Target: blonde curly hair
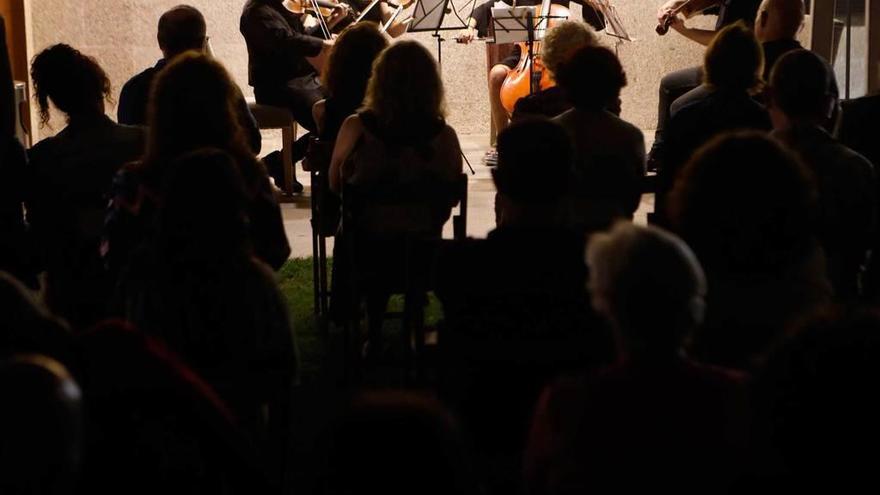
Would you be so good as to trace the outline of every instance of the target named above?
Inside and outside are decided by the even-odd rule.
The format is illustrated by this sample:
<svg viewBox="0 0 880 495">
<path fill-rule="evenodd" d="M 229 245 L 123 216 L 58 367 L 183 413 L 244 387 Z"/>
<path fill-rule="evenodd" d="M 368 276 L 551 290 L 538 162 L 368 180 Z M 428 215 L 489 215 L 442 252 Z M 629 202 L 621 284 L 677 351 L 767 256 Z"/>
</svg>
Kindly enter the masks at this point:
<svg viewBox="0 0 880 495">
<path fill-rule="evenodd" d="M 582 21 L 566 20 L 549 29 L 544 38 L 541 53 L 541 58 L 545 67 L 554 75 L 557 71 L 559 66 L 578 49 L 587 46 L 595 46 L 599 44 L 598 36 L 592 27 Z"/>
</svg>

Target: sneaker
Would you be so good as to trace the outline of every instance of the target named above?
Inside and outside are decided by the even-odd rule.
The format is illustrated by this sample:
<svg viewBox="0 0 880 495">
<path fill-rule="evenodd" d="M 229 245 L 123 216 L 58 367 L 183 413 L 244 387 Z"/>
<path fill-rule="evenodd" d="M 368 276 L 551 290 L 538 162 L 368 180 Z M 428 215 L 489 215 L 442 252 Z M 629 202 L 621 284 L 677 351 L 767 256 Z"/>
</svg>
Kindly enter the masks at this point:
<svg viewBox="0 0 880 495">
<path fill-rule="evenodd" d="M 494 167 L 498 165 L 498 155 L 497 150 L 493 148 L 488 150 L 484 156 L 483 161 L 484 165 L 488 167 Z"/>
</svg>

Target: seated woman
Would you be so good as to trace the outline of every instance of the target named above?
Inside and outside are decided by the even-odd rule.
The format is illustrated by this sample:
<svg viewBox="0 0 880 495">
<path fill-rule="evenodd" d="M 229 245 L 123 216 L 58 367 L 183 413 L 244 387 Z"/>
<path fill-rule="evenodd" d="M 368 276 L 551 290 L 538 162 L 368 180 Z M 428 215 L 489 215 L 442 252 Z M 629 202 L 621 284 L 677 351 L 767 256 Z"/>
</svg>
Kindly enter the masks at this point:
<svg viewBox="0 0 880 495">
<path fill-rule="evenodd" d="M 760 88 L 764 66 L 764 54 L 754 32 L 742 22 L 724 27 L 715 37 L 706 51 L 703 67 L 704 81 L 707 91 L 706 96 L 681 108 L 671 115 L 662 143 L 655 145 L 652 153 L 658 169 L 655 213 L 658 224 L 665 222 L 665 208 L 666 198 L 673 185 L 679 171 L 695 151 L 714 137 L 728 131 L 747 129 L 769 131 L 772 126 L 766 108 L 751 97 Z"/>
<path fill-rule="evenodd" d="M 560 66 L 557 78 L 560 87 L 574 107 L 554 119 L 567 131 L 575 150 L 574 218 L 576 226 L 581 229 L 604 229 L 617 218 L 631 218 L 639 205 L 641 196 L 641 180 L 645 174 L 645 143 L 643 134 L 637 127 L 619 118 L 607 109 L 619 101 L 620 92 L 627 82 L 626 75 L 616 55 L 609 49 L 597 46 L 588 46 L 577 51 Z"/>
<path fill-rule="evenodd" d="M 156 236 L 136 252 L 122 276 L 118 294 L 122 300 L 122 315 L 144 332 L 164 342 L 210 382 L 246 426 L 260 425 L 260 403 L 272 396 L 278 386 L 289 386 L 295 376 L 296 364 L 293 339 L 286 308 L 270 268 L 254 256 L 248 235 L 247 192 L 240 168 L 229 154 L 215 149 L 204 149 L 187 154 L 171 163 L 156 221 Z"/>
<path fill-rule="evenodd" d="M 290 249 L 284 229 L 281 212 L 264 167 L 249 148 L 234 107 L 237 88 L 223 65 L 206 55 L 190 52 L 175 58 L 157 77 L 151 97 L 148 128 L 152 129 L 144 158 L 141 162 L 127 167 L 115 178 L 113 197 L 105 229 L 105 259 L 111 270 L 117 273 L 125 266 L 131 253 L 142 242 L 150 238 L 155 213 L 164 195 L 164 185 L 173 169 L 172 162 L 184 154 L 207 147 L 219 148 L 233 156 L 245 181 L 247 194 L 248 234 L 257 257 L 277 270 L 287 259 Z"/>
<path fill-rule="evenodd" d="M 345 119 L 354 114 L 362 105 L 372 71 L 373 62 L 388 45 L 388 40 L 379 30 L 377 25 L 369 22 L 362 22 L 348 27 L 340 34 L 331 51 L 321 79 L 328 97 L 319 101 L 313 106 L 313 114 L 320 138 L 329 141 L 335 141 L 337 134 Z"/>
<path fill-rule="evenodd" d="M 126 163 L 139 158 L 144 149 L 145 133 L 141 128 L 115 124 L 105 114 L 105 101 L 110 95 L 110 82 L 104 71 L 94 59 L 67 45 L 59 44 L 47 48 L 34 58 L 31 69 L 42 124 L 47 125 L 50 119 L 50 102 L 66 116 L 67 125 L 60 133 L 39 142 L 30 150 L 26 194 L 27 217 L 42 267 L 47 271 L 47 297 L 50 307 L 77 327 L 87 326 L 106 315 L 105 303 L 110 283 L 106 278 L 99 251 L 106 201 L 115 175 Z"/>
<path fill-rule="evenodd" d="M 387 49 L 376 59 L 363 110 L 345 120 L 337 138 L 330 166 L 329 184 L 332 191 L 340 192 L 344 185 L 356 188 L 360 196 L 373 201 L 390 200 L 389 196 L 404 192 L 410 198 L 425 198 L 454 181 L 462 172 L 462 153 L 456 133 L 445 121 L 444 91 L 437 64 L 432 55 L 419 43 L 412 41 L 400 41 Z M 431 211 L 421 228 L 428 236 L 439 238 L 443 225 L 450 216 L 452 205 L 447 198 L 435 199 L 420 199 Z M 334 306 L 339 309 L 339 271 L 344 269 L 337 262 L 334 267 Z M 374 301 L 374 310 L 383 310 L 387 295 L 378 295 Z M 395 217 L 378 222 L 383 230 L 390 227 L 390 220 L 401 220 Z M 345 242 L 337 241 L 336 250 Z M 335 256 L 338 261 L 345 257 Z"/>
<path fill-rule="evenodd" d="M 307 155 L 306 163 L 319 174 L 315 178 L 321 182 L 319 189 L 311 191 L 321 213 L 318 215 L 324 235 L 333 235 L 338 227 L 340 203 L 337 196 L 333 194 L 321 194 L 328 189 L 327 174 L 332 148 L 340 128 L 345 119 L 356 113 L 363 103 L 374 60 L 388 45 L 387 38 L 379 30 L 376 24 L 369 22 L 362 22 L 350 26 L 344 30 L 336 40 L 330 54 L 322 76 L 327 98 L 319 101 L 313 106 L 313 116 L 318 130 L 319 144 L 313 142 Z"/>
</svg>

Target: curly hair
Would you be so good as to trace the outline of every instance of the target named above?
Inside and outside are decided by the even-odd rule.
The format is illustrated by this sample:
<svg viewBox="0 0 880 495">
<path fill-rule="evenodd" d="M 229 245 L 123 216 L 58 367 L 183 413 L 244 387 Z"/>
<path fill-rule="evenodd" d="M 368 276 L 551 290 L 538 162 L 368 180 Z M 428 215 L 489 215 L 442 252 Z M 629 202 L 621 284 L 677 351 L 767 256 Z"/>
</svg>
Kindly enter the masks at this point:
<svg viewBox="0 0 880 495">
<path fill-rule="evenodd" d="M 374 62 L 378 56 L 388 45 L 388 40 L 379 30 L 377 25 L 371 22 L 361 22 L 348 27 L 339 35 L 330 53 L 327 64 L 322 75 L 322 81 L 329 96 L 339 101 L 350 104 L 355 107 L 359 106 L 363 101 Z"/>
<path fill-rule="evenodd" d="M 552 27 L 545 36 L 541 48 L 541 59 L 544 65 L 551 73 L 556 74 L 561 64 L 566 60 L 577 50 L 585 46 L 594 46 L 599 44 L 598 38 L 593 28 L 581 21 L 567 20 Z"/>
<path fill-rule="evenodd" d="M 41 125 L 46 125 L 50 119 L 50 101 L 70 118 L 76 116 L 103 112 L 103 103 L 110 100 L 111 84 L 105 72 L 93 57 L 88 56 L 66 44 L 57 44 L 47 48 L 34 57 L 31 66 L 31 76 L 34 82 L 35 94 L 39 108 Z"/>
<path fill-rule="evenodd" d="M 392 45 L 382 52 L 376 60 L 368 86 L 364 109 L 373 113 L 389 135 L 409 135 L 434 126 L 445 118 L 445 93 L 438 66 L 430 52 L 417 41 L 401 41 Z"/>
</svg>

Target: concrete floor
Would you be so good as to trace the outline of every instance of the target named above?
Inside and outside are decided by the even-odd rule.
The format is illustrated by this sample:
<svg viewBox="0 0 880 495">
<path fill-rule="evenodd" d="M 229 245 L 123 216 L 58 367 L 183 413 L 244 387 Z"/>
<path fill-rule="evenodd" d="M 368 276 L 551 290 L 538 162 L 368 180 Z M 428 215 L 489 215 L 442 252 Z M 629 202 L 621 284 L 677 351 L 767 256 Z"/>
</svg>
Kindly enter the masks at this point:
<svg viewBox="0 0 880 495">
<path fill-rule="evenodd" d="M 467 233 L 470 237 L 483 238 L 495 227 L 494 201 L 495 187 L 491 180 L 490 169 L 483 164 L 483 156 L 489 148 L 488 136 L 464 135 L 459 137 L 464 153 L 474 170 L 474 174 L 470 176 L 469 184 Z M 291 257 L 296 258 L 308 257 L 312 255 L 311 238 L 309 192 L 306 175 L 300 170 L 297 175 L 306 186 L 304 194 L 291 202 L 281 204 L 285 228 L 292 249 Z M 644 195 L 639 209 L 636 214 L 636 223 L 646 224 L 646 213 L 653 210 L 653 195 Z M 263 154 L 279 147 L 280 137 L 266 133 L 263 145 Z M 452 238 L 451 222 L 447 222 L 443 237 Z M 332 239 L 329 239 L 328 250 L 332 250 Z M 653 136 L 653 132 L 646 131 L 645 136 Z M 465 164 L 465 170 L 469 172 Z"/>
</svg>

